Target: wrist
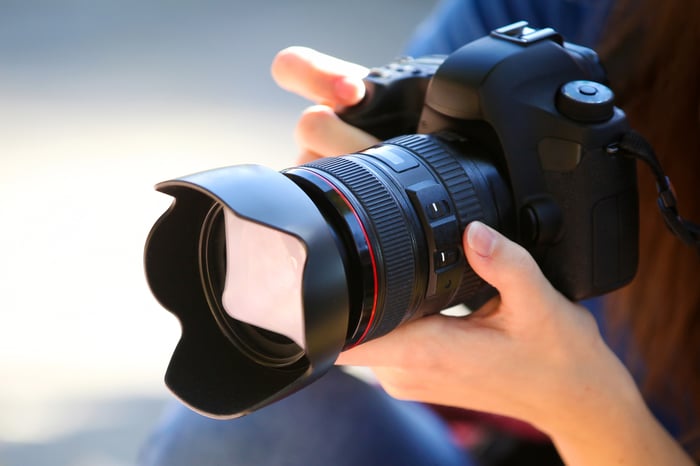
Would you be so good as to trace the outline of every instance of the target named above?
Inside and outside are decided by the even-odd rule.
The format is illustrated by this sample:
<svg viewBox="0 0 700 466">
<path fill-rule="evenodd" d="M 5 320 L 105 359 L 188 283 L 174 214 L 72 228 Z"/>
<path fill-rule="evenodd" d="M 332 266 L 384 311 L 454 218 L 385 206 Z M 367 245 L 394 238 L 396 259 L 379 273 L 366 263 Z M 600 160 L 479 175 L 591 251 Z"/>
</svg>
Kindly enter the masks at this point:
<svg viewBox="0 0 700 466">
<path fill-rule="evenodd" d="M 618 383 L 602 384 L 601 388 L 583 387 L 577 395 L 573 397 L 567 410 L 550 420 L 541 427 L 549 436 L 567 465 L 616 464 L 654 465 L 658 464 L 691 465 L 692 462 L 676 442 L 659 423 L 647 407 L 631 376 L 625 371 Z"/>
<path fill-rule="evenodd" d="M 596 386 L 592 385 L 583 385 L 576 388 L 552 416 L 544 420 L 540 428 L 547 433 L 553 439 L 572 440 L 589 438 L 603 432 L 610 432 L 631 422 L 636 418 L 643 418 L 651 416 L 638 390 L 631 379 L 622 383 L 607 383 Z"/>
</svg>

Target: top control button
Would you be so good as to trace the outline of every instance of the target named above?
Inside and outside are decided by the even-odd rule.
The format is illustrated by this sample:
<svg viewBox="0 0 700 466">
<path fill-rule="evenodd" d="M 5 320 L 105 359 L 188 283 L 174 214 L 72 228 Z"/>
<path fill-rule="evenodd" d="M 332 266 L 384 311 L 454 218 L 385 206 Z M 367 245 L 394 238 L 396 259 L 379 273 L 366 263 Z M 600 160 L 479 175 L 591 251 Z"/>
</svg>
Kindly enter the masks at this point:
<svg viewBox="0 0 700 466">
<path fill-rule="evenodd" d="M 569 82 L 563 85 L 558 92 L 556 99 L 556 105 L 559 111 L 564 115 L 573 120 L 586 123 L 603 122 L 608 120 L 614 115 L 614 94 L 609 88 L 602 84 L 593 81 L 581 80 Z"/>
<path fill-rule="evenodd" d="M 381 68 L 372 68 L 369 73 L 368 76 L 374 78 L 386 78 L 390 76 L 390 74 L 388 71 Z"/>
<path fill-rule="evenodd" d="M 411 65 L 404 62 L 398 62 L 400 63 L 396 63 L 389 65 L 389 68 L 396 71 L 396 72 L 403 73 L 413 73 L 416 69 L 415 67 Z"/>
<path fill-rule="evenodd" d="M 597 88 L 593 86 L 586 84 L 578 87 L 578 91 L 583 95 L 588 96 L 595 96 L 598 92 Z"/>
</svg>

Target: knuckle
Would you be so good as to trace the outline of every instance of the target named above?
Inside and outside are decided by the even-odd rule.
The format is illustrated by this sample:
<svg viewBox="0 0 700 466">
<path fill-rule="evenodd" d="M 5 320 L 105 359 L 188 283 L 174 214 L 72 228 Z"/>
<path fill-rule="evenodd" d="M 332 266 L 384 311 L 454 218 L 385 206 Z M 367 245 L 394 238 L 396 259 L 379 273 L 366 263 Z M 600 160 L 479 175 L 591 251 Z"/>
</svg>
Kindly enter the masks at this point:
<svg viewBox="0 0 700 466">
<path fill-rule="evenodd" d="M 329 122 L 331 116 L 327 107 L 319 106 L 312 106 L 303 111 L 297 123 L 295 130 L 295 136 L 299 144 L 303 147 L 308 147 L 314 143 L 323 133 Z"/>
<path fill-rule="evenodd" d="M 526 249 L 514 242 L 509 248 L 503 248 L 502 253 L 510 263 L 510 266 L 514 273 L 526 277 L 535 277 L 541 273 L 540 269 L 534 259 Z"/>
<path fill-rule="evenodd" d="M 535 277 L 541 273 L 539 267 L 535 261 L 529 253 L 523 249 L 519 247 L 519 251 L 514 257 L 514 268 L 525 276 L 531 277 Z"/>
</svg>

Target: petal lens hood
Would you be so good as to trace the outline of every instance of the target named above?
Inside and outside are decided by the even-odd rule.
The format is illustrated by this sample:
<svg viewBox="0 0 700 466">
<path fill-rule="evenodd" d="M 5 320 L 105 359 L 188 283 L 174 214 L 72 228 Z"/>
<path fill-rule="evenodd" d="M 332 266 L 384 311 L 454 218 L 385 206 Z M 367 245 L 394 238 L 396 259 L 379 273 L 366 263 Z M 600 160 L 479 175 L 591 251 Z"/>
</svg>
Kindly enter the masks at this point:
<svg viewBox="0 0 700 466">
<path fill-rule="evenodd" d="M 161 304 L 178 318 L 182 326 L 181 338 L 174 352 L 165 377 L 166 384 L 179 399 L 196 411 L 215 418 L 233 418 L 252 412 L 305 386 L 325 373 L 333 364 L 344 345 L 348 326 L 349 295 L 342 247 L 316 205 L 298 185 L 282 173 L 260 165 L 239 165 L 200 173 L 158 184 L 155 189 L 174 197 L 173 203 L 152 228 L 145 246 L 145 271 L 151 291 Z M 218 255 L 204 252 L 211 230 L 207 225 L 212 213 L 227 208 L 238 217 L 295 237 L 302 243 L 306 251 L 301 288 L 305 343 L 301 357 L 279 364 L 265 364 L 241 350 L 230 330 L 240 323 L 216 310 L 213 300 L 219 299 L 210 293 L 204 257 L 216 262 Z M 274 280 L 274 271 L 270 272 L 270 280 Z"/>
</svg>

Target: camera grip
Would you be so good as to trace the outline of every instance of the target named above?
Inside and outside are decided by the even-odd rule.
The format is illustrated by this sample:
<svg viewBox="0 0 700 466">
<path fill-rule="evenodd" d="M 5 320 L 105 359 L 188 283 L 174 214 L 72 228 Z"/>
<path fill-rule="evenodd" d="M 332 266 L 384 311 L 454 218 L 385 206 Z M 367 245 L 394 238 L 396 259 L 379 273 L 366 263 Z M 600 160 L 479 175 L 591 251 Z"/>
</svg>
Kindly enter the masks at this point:
<svg viewBox="0 0 700 466">
<path fill-rule="evenodd" d="M 365 96 L 361 102 L 354 106 L 342 108 L 337 113 L 342 120 L 383 140 L 402 135 L 415 133 L 423 107 L 425 94 L 430 80 L 438 67 L 444 60 L 444 56 L 436 55 L 417 59 L 403 58 L 384 66 L 372 69 L 364 81 L 366 88 Z"/>
</svg>

